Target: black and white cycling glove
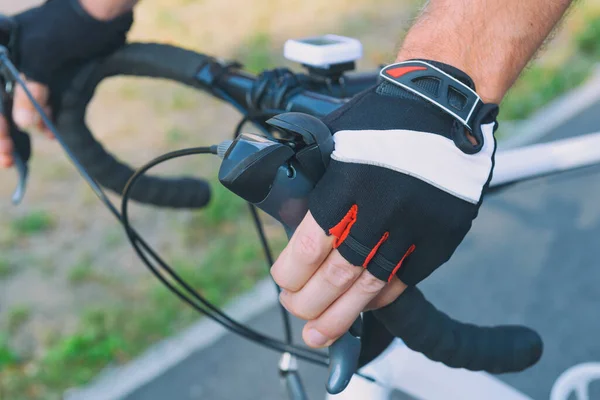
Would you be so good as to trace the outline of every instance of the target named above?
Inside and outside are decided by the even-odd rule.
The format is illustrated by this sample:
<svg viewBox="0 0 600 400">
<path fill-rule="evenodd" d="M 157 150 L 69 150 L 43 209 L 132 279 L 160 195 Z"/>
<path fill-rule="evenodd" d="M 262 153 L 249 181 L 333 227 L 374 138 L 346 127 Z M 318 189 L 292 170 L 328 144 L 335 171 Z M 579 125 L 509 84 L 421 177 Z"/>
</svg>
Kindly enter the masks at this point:
<svg viewBox="0 0 600 400">
<path fill-rule="evenodd" d="M 494 163 L 497 105 L 483 103 L 476 93 L 473 81 L 464 73 L 450 66 L 432 61 L 413 60 L 388 66 L 381 71 L 382 83 L 362 93 L 323 120 L 334 134 L 335 149 L 329 167 L 311 195 L 310 210 L 318 224 L 329 234 L 335 236 L 334 245 L 346 259 L 354 265 L 363 267 L 381 280 L 390 281 L 395 274 L 408 285 L 417 284 L 450 258 L 469 230 L 481 204 L 482 196 L 490 181 Z M 468 136 L 474 138 L 477 143 L 473 145 Z"/>
</svg>

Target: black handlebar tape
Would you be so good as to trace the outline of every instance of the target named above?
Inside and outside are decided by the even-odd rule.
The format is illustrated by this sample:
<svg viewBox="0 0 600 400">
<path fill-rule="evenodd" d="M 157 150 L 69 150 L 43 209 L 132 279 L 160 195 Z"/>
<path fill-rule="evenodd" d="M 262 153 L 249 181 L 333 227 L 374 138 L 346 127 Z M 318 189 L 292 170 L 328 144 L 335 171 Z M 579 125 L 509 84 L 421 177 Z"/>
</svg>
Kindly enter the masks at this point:
<svg viewBox="0 0 600 400">
<path fill-rule="evenodd" d="M 122 163 L 106 150 L 95 138 L 85 122 L 86 109 L 99 83 L 106 78 L 118 75 L 160 78 L 164 78 L 198 88 L 202 87 L 194 77 L 201 67 L 211 60 L 207 56 L 172 46 L 155 44 L 129 44 L 105 59 L 93 62 L 81 68 L 67 79 L 57 79 L 58 83 L 52 86 L 52 96 L 51 103 L 55 111 L 57 127 L 69 147 L 88 171 L 102 186 L 120 194 L 134 172 L 132 168 Z M 162 178 L 151 176 L 143 176 L 131 192 L 131 198 L 136 201 L 163 207 L 180 208 L 199 208 L 205 206 L 210 199 L 210 187 L 205 180 L 193 178 Z"/>
<path fill-rule="evenodd" d="M 376 317 L 390 333 L 402 339 L 410 349 L 422 353 L 430 359 L 454 368 L 463 368 L 474 371 L 484 371 L 495 374 L 521 371 L 535 364 L 542 356 L 543 346 L 541 338 L 535 331 L 523 326 L 510 326 L 482 327 L 456 321 L 434 307 L 416 287 L 410 287 L 397 299 L 391 304 L 374 312 Z"/>
</svg>

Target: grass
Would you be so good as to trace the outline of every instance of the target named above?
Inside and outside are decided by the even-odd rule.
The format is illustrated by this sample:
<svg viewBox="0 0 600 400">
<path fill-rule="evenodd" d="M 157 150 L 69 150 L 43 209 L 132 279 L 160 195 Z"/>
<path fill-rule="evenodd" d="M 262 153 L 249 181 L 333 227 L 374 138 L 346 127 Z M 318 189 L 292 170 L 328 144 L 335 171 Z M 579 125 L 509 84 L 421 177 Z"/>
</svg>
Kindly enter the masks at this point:
<svg viewBox="0 0 600 400">
<path fill-rule="evenodd" d="M 600 56 L 600 11 L 591 11 L 587 16 L 581 28 L 572 39 L 568 51 L 561 57 L 560 61 L 534 63 L 524 72 L 508 94 L 502 103 L 499 119 L 504 120 L 517 120 L 525 118 L 557 97 L 582 84 L 590 75 Z"/>
<path fill-rule="evenodd" d="M 258 73 L 263 71 L 266 69 L 274 67 L 273 62 L 274 57 L 271 37 L 266 32 L 257 32 L 249 38 L 245 44 L 241 48 L 237 57 L 243 64 L 247 70 L 253 73 Z"/>
<path fill-rule="evenodd" d="M 105 245 L 107 249 L 112 249 L 117 247 L 122 241 L 126 240 L 125 235 L 121 229 L 122 228 L 116 228 L 107 232 L 104 237 L 104 245 Z"/>
<path fill-rule="evenodd" d="M 188 223 L 185 230 L 184 235 L 193 240 L 200 234 L 209 230 L 213 230 L 219 227 L 223 228 L 223 225 L 234 223 L 240 219 L 246 207 L 245 201 L 235 195 L 216 181 L 211 182 L 212 197 L 208 207 L 194 215 Z"/>
<path fill-rule="evenodd" d="M 5 368 L 15 364 L 18 360 L 18 356 L 13 352 L 8 344 L 7 339 L 5 336 L 0 335 L 0 372 Z M 2 393 L 1 389 L 0 393 Z"/>
<path fill-rule="evenodd" d="M 12 333 L 16 332 L 28 321 L 31 314 L 31 309 L 27 306 L 21 305 L 19 306 L 15 306 L 9 311 L 7 321 L 7 330 Z"/>
<path fill-rule="evenodd" d="M 69 387 L 85 384 L 107 366 L 128 361 L 154 343 L 179 331 L 198 319 L 198 314 L 180 301 L 162 285 L 153 280 L 134 295 L 126 284 L 114 281 L 114 291 L 132 299 L 86 310 L 80 317 L 77 329 L 69 334 L 57 337 L 40 358 L 21 360 L 5 342 L 0 342 L 0 365 L 6 366 L 7 370 L 0 373 L 0 393 L 5 393 L 8 398 L 16 400 L 33 398 L 48 399 L 58 398 L 63 391 Z M 197 217 L 219 234 L 209 237 L 206 253 L 199 260 L 175 259 L 171 264 L 186 281 L 217 306 L 221 306 L 234 296 L 249 289 L 261 278 L 268 274 L 258 239 L 254 235 L 248 217 L 240 218 L 244 203 L 226 195 L 226 191 L 217 189 L 215 194 L 222 202 L 214 202 L 205 214 Z M 90 263 L 84 260 L 69 272 L 69 281 L 76 284 L 85 281 L 91 276 Z M 29 310 L 16 308 L 13 312 L 13 323 L 14 327 L 27 321 Z M 285 241 L 281 234 L 274 242 L 276 251 L 282 250 Z M 230 223 L 236 227 L 229 235 L 223 235 Z"/>
<path fill-rule="evenodd" d="M 171 145 L 174 145 L 179 143 L 188 136 L 185 130 L 177 126 L 172 126 L 166 133 L 166 142 Z"/>
<path fill-rule="evenodd" d="M 499 119 L 504 120 L 515 120 L 524 119 L 551 101 L 569 90 L 581 85 L 590 74 L 594 63 L 593 61 L 582 57 L 574 57 L 569 64 L 554 66 L 549 66 L 534 65 L 525 71 L 517 84 L 511 90 L 501 105 L 501 113 Z"/>
<path fill-rule="evenodd" d="M 6 278 L 7 277 L 11 275 L 14 271 L 9 261 L 3 258 L 0 258 L 0 279 Z"/>
<path fill-rule="evenodd" d="M 17 218 L 12 221 L 11 227 L 14 232 L 20 236 L 30 236 L 46 232 L 52 229 L 55 224 L 53 217 L 47 211 L 38 210 Z"/>
<path fill-rule="evenodd" d="M 585 29 L 579 33 L 575 39 L 575 42 L 580 52 L 591 58 L 600 59 L 600 10 L 595 13 L 587 16 L 585 24 Z"/>
<path fill-rule="evenodd" d="M 75 285 L 83 283 L 90 280 L 94 277 L 94 272 L 90 257 L 84 257 L 75 265 L 69 270 L 67 278 L 70 284 Z"/>
</svg>

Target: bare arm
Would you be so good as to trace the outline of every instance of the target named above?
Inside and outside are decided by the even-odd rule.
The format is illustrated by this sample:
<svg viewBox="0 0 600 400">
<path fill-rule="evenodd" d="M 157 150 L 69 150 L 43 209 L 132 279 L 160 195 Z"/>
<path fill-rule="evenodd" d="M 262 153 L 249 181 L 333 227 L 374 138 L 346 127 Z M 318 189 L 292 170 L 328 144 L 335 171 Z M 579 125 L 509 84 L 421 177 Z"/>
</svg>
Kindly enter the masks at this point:
<svg viewBox="0 0 600 400">
<path fill-rule="evenodd" d="M 100 20 L 110 20 L 132 9 L 139 0 L 104 0 L 100 1 L 96 0 L 80 0 L 80 2 L 85 9 L 91 15 Z"/>
<path fill-rule="evenodd" d="M 398 61 L 417 58 L 431 59 L 449 64 L 467 72 L 475 82 L 477 90 L 484 101 L 499 103 L 508 90 L 569 7 L 571 0 L 431 0 L 409 32 L 398 55 Z"/>
</svg>

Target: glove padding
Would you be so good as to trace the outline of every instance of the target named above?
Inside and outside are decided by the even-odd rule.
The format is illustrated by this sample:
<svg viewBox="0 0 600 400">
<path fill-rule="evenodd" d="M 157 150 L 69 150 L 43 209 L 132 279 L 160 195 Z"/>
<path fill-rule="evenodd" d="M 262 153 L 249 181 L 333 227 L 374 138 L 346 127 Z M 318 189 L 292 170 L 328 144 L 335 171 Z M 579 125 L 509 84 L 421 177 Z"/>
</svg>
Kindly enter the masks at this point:
<svg viewBox="0 0 600 400">
<path fill-rule="evenodd" d="M 498 107 L 492 104 L 484 104 L 475 93 L 474 84 L 468 76 L 456 69 L 440 63 L 416 61 L 385 68 L 381 73 L 386 81 L 360 94 L 344 106 L 323 119 L 334 134 L 335 149 L 329 167 L 311 195 L 309 207 L 314 218 L 328 234 L 335 236 L 334 246 L 353 265 L 364 267 L 381 280 L 390 281 L 395 274 L 408 285 L 416 285 L 450 258 L 469 230 L 480 206 L 483 193 L 491 181 L 496 143 L 493 135 Z M 393 71 L 407 70 L 399 84 L 394 81 Z M 465 104 L 474 105 L 468 118 L 464 108 Z M 477 144 L 472 144 L 467 134 L 476 139 Z M 429 69 L 436 69 L 430 78 L 427 73 Z M 412 73 L 418 75 L 414 81 L 409 81 Z"/>
<path fill-rule="evenodd" d="M 126 43 L 126 36 L 133 22 L 133 13 L 129 12 L 110 21 L 100 21 L 91 16 L 83 9 L 78 0 L 51 0 L 40 6 L 26 11 L 14 17 L 18 26 L 18 33 L 16 45 L 16 58 L 19 69 L 30 79 L 40 83 L 48 85 L 56 78 L 56 74 L 95 58 L 109 55 Z"/>
</svg>

